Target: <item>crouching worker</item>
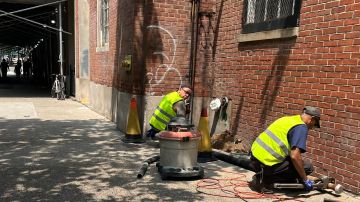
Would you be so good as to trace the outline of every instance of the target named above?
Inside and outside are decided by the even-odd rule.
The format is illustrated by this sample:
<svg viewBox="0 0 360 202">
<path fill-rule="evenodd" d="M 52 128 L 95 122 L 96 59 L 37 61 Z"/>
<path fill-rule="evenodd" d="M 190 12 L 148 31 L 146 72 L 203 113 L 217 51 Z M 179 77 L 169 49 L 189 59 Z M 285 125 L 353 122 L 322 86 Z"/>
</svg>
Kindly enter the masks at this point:
<svg viewBox="0 0 360 202">
<path fill-rule="evenodd" d="M 313 172 L 313 165 L 308 161 L 303 161 L 302 158 L 301 153 L 306 152 L 306 142 L 309 130 L 315 127 L 320 129 L 320 111 L 314 107 L 306 106 L 301 115 L 288 116 L 278 119 L 274 122 L 263 132 L 256 138 L 251 147 L 251 157 L 252 163 L 256 168 L 256 173 L 254 177 L 255 187 L 259 192 L 271 192 L 271 184 L 276 183 L 304 183 L 306 190 L 312 190 L 314 182 L 310 178 L 309 174 Z"/>
<path fill-rule="evenodd" d="M 190 85 L 181 85 L 177 91 L 169 93 L 162 99 L 160 103 L 155 110 L 149 122 L 151 128 L 146 133 L 147 138 L 156 139 L 155 135 L 159 132 L 165 130 L 168 124 L 172 118 L 177 117 L 185 117 L 190 111 L 186 102 L 189 97 L 191 96 L 192 92 Z"/>
</svg>

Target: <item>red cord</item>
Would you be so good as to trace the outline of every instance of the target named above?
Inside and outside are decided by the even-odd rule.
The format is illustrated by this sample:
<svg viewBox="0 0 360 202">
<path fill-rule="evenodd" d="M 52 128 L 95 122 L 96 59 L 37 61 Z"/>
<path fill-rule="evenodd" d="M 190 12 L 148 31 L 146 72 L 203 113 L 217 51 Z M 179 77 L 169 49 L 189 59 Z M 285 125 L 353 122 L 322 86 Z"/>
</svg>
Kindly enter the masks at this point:
<svg viewBox="0 0 360 202">
<path fill-rule="evenodd" d="M 197 184 L 196 190 L 200 193 L 213 196 L 228 198 L 254 199 L 273 199 L 278 201 L 289 200 L 302 201 L 297 199 L 278 196 L 280 195 L 259 193 L 254 191 L 244 191 L 243 188 L 245 187 L 249 187 L 249 182 L 246 181 L 246 177 L 244 174 L 240 174 L 235 172 L 227 171 L 222 172 L 233 174 L 237 176 L 233 178 L 207 178 L 199 181 Z M 218 170 L 212 169 L 206 169 L 211 170 L 217 171 Z M 217 189 L 219 191 L 212 191 Z M 211 191 L 205 191 L 210 189 Z"/>
</svg>

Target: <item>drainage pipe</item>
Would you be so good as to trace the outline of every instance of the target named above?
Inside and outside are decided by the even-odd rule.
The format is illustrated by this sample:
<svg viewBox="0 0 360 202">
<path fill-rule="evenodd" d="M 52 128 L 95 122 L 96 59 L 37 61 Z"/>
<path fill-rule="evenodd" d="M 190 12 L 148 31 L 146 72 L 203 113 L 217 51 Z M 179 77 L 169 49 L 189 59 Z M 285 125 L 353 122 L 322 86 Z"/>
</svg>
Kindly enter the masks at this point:
<svg viewBox="0 0 360 202">
<path fill-rule="evenodd" d="M 194 85 L 195 87 L 195 76 L 196 60 L 197 54 L 198 34 L 199 14 L 200 4 L 200 0 L 192 0 L 191 13 L 191 45 L 190 50 L 189 79 L 190 84 L 193 91 L 193 93 L 190 99 L 191 106 L 190 107 L 190 116 L 189 114 L 190 121 L 192 124 L 194 104 L 195 92 Z"/>
<path fill-rule="evenodd" d="M 150 158 L 145 161 L 141 167 L 137 175 L 138 180 L 139 179 L 142 178 L 145 174 L 149 165 L 152 163 L 156 162 L 160 160 L 160 156 L 158 155 L 155 156 Z"/>
<path fill-rule="evenodd" d="M 226 152 L 220 151 L 222 150 L 212 149 L 212 154 L 218 159 L 231 164 L 241 167 L 254 172 L 257 172 L 257 170 L 254 164 L 250 158 L 250 156 L 245 154 L 237 156 L 236 157 Z"/>
</svg>

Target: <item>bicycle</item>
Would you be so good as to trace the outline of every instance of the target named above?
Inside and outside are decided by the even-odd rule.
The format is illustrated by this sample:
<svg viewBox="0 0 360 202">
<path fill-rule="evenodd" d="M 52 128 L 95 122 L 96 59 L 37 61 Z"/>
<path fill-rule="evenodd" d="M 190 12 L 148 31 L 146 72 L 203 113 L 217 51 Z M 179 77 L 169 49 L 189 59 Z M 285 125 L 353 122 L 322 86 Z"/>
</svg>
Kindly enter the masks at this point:
<svg viewBox="0 0 360 202">
<path fill-rule="evenodd" d="M 52 74 L 52 76 L 55 76 L 55 79 L 52 87 L 51 92 L 52 97 L 55 97 L 55 93 L 58 100 L 65 100 L 65 88 L 64 79 L 65 79 L 63 75 L 56 74 Z"/>
</svg>

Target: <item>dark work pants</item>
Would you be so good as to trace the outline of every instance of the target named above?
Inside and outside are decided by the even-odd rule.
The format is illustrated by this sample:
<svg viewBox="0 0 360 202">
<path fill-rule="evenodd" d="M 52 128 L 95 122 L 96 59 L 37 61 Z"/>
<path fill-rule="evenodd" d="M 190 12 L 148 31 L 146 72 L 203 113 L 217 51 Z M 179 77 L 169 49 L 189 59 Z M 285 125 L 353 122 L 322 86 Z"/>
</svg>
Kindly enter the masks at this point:
<svg viewBox="0 0 360 202">
<path fill-rule="evenodd" d="M 267 166 L 258 161 L 256 158 L 252 157 L 252 160 L 256 166 L 257 173 L 262 179 L 265 184 L 278 183 L 293 183 L 297 181 L 298 179 L 302 181 L 291 161 L 290 157 L 287 157 L 283 162 L 276 164 L 272 166 Z M 306 160 L 305 160 L 303 164 L 306 175 L 312 174 L 313 170 L 313 166 L 310 161 Z"/>
<path fill-rule="evenodd" d="M 149 137 L 154 138 L 156 134 L 160 132 L 160 131 L 155 128 L 151 125 L 150 124 L 151 128 L 146 132 L 146 137 Z"/>
</svg>

